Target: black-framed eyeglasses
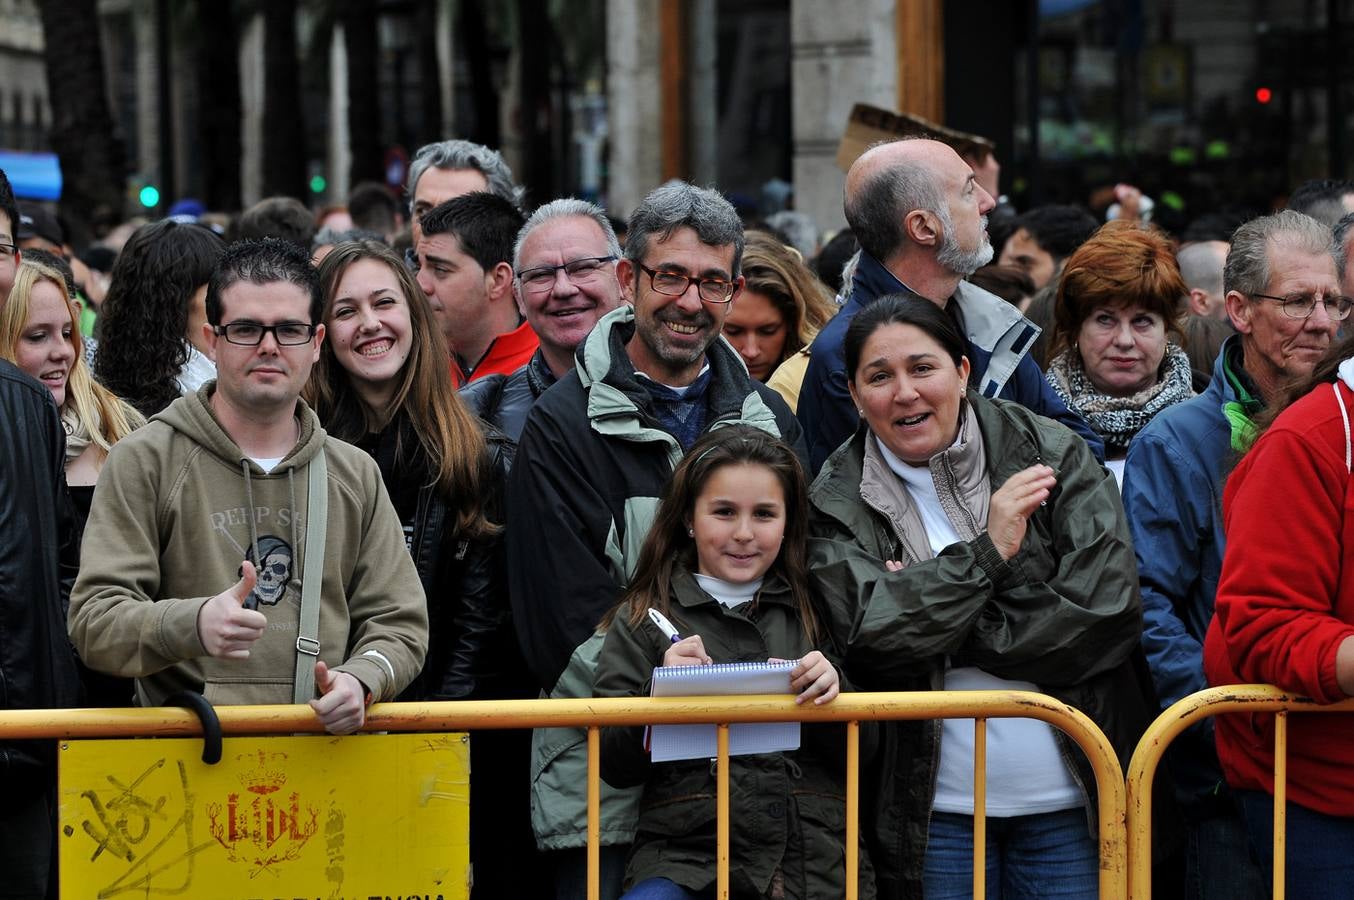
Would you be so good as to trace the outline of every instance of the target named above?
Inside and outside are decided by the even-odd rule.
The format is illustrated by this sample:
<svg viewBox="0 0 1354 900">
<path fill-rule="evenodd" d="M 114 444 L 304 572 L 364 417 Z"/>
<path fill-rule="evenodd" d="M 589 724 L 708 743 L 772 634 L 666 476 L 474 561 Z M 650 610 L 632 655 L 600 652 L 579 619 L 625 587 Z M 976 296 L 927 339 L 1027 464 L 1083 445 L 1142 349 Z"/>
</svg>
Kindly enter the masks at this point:
<svg viewBox="0 0 1354 900">
<path fill-rule="evenodd" d="M 1279 303 L 1284 314 L 1290 318 L 1304 320 L 1313 313 L 1318 302 L 1322 303 L 1328 318 L 1338 321 L 1346 319 L 1354 307 L 1354 298 L 1338 295 L 1304 294 L 1293 294 L 1283 297 L 1253 292 L 1250 297 L 1269 300 Z"/>
<path fill-rule="evenodd" d="M 524 290 L 533 293 L 540 293 L 552 288 L 556 280 L 556 272 L 563 270 L 567 279 L 575 285 L 588 283 L 602 273 L 606 264 L 614 261 L 618 258 L 613 255 L 575 259 L 562 265 L 534 267 L 516 272 L 518 279 Z"/>
<path fill-rule="evenodd" d="M 17 245 L 13 243 L 8 243 L 0 242 L 0 255 L 8 255 L 12 256 L 17 250 Z"/>
<path fill-rule="evenodd" d="M 685 294 L 691 284 L 696 284 L 699 297 L 704 302 L 720 304 L 730 303 L 736 286 L 733 281 L 712 277 L 690 276 L 678 273 L 654 270 L 638 262 L 639 268 L 649 276 L 652 288 L 659 293 L 670 296 L 680 296 Z"/>
<path fill-rule="evenodd" d="M 229 342 L 237 345 L 256 346 L 260 344 L 266 334 L 272 333 L 277 344 L 282 346 L 306 344 L 310 341 L 315 332 L 315 325 L 306 323 L 286 322 L 266 326 L 259 323 L 247 321 L 237 321 L 213 327 L 214 333 L 225 338 Z"/>
</svg>

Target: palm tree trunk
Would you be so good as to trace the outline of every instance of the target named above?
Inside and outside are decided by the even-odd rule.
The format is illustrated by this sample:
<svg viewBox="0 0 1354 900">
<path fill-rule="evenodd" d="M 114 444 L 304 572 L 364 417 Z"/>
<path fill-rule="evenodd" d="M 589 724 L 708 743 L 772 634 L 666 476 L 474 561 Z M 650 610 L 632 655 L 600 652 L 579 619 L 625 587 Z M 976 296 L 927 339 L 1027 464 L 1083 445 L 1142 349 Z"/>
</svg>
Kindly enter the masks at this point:
<svg viewBox="0 0 1354 900">
<path fill-rule="evenodd" d="M 340 20 L 343 26 L 348 88 L 348 125 L 351 160 L 349 184 L 354 185 L 367 180 L 384 181 L 378 90 L 378 16 L 376 0 L 342 0 L 339 6 Z"/>
<path fill-rule="evenodd" d="M 200 113 L 199 134 L 205 193 L 203 200 L 209 209 L 231 211 L 239 209 L 241 204 L 241 122 L 242 110 L 239 71 L 238 33 L 233 4 L 222 0 L 197 0 L 195 18 L 198 23 L 197 80 Z"/>
<path fill-rule="evenodd" d="M 304 201 L 307 197 L 305 137 L 301 99 L 301 83 L 296 22 L 297 0 L 270 0 L 264 7 L 264 142 L 262 168 L 264 196 L 292 196 Z"/>
<path fill-rule="evenodd" d="M 128 173 L 125 147 L 115 128 L 108 97 L 96 0 L 46 0 L 39 4 L 44 36 L 49 103 L 53 112 L 50 141 L 61 162 L 63 185 L 60 207 L 66 225 L 68 242 L 81 249 L 98 234 L 124 219 L 125 181 Z"/>
</svg>

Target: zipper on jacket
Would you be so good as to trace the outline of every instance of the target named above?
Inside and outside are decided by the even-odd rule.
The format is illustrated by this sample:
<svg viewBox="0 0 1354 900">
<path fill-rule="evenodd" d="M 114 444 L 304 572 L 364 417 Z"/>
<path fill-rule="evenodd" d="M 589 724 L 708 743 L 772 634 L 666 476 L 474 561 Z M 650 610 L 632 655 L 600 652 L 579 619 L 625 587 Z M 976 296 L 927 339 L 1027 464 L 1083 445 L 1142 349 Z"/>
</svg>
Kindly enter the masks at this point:
<svg viewBox="0 0 1354 900">
<path fill-rule="evenodd" d="M 894 537 L 897 552 L 896 556 L 901 558 L 905 565 L 915 564 L 918 560 L 911 555 L 907 548 L 897 524 L 892 517 L 866 497 L 862 495 L 862 499 L 866 506 L 887 522 Z"/>
</svg>

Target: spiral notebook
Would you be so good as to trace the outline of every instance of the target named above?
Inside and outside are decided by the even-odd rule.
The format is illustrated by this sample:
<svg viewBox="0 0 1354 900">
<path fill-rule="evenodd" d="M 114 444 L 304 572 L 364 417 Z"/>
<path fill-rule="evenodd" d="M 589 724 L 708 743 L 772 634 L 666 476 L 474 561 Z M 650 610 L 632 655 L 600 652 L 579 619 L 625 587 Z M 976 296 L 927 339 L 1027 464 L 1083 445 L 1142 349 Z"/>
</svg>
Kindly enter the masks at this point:
<svg viewBox="0 0 1354 900">
<path fill-rule="evenodd" d="M 653 673 L 651 695 L 655 697 L 748 695 L 793 693 L 790 684 L 790 673 L 797 666 L 795 660 L 777 663 L 738 663 L 697 666 L 666 666 L 656 668 Z M 653 725 L 646 733 L 646 743 L 653 762 L 708 758 L 717 756 L 717 727 L 712 724 Z M 797 750 L 800 745 L 800 722 L 779 723 L 734 723 L 729 728 L 729 751 L 731 756 Z"/>
</svg>

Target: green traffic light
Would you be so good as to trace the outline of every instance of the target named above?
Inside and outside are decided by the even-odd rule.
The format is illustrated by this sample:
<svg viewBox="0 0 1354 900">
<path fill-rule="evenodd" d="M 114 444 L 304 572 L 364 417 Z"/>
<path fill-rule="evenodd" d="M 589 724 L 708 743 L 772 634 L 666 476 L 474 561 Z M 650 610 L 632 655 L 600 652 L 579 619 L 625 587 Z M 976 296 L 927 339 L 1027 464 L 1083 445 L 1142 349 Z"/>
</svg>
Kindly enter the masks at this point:
<svg viewBox="0 0 1354 900">
<path fill-rule="evenodd" d="M 142 206 L 148 208 L 156 207 L 160 201 L 160 194 L 157 188 L 151 185 L 148 185 L 143 187 L 139 193 L 139 200 Z"/>
<path fill-rule="evenodd" d="M 315 175 L 310 180 L 309 186 L 312 193 L 319 194 L 323 193 L 326 189 L 327 185 L 326 179 L 321 175 Z"/>
</svg>

